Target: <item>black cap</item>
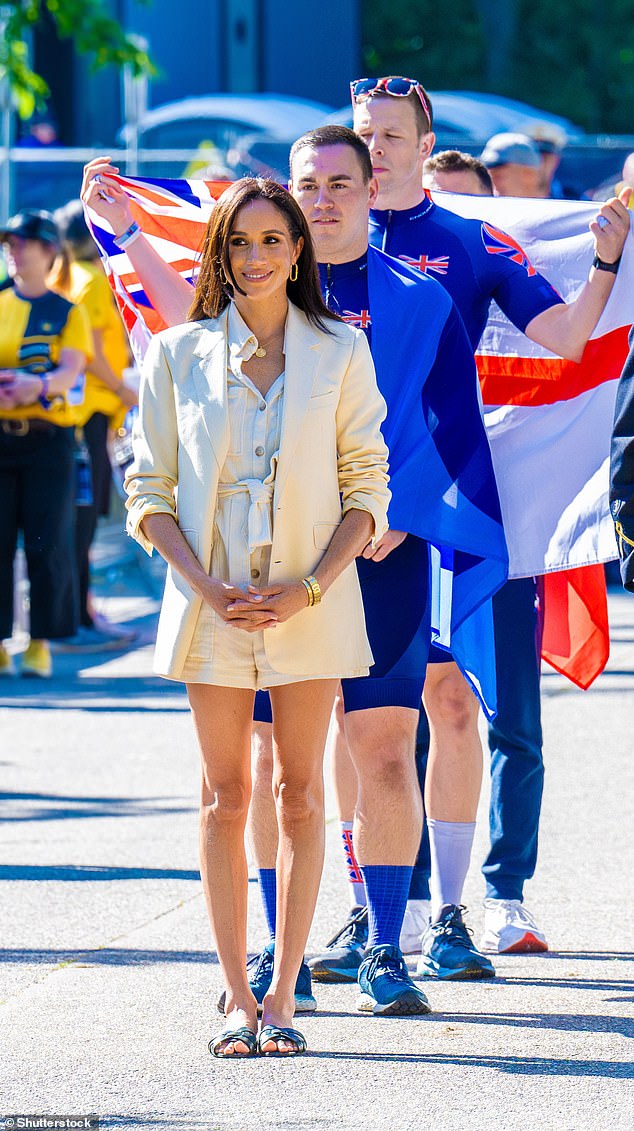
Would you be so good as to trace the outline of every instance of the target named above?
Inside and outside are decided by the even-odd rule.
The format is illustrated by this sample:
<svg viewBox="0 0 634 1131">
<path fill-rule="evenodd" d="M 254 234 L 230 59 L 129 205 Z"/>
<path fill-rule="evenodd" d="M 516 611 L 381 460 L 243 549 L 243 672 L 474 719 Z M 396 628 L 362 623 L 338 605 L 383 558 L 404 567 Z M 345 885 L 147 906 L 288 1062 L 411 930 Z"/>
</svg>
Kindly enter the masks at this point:
<svg viewBox="0 0 634 1131">
<path fill-rule="evenodd" d="M 11 217 L 0 231 L 0 240 L 5 241 L 8 235 L 13 235 L 25 239 L 39 240 L 54 245 L 60 245 L 60 236 L 58 228 L 51 213 L 43 210 L 25 210 Z"/>
</svg>

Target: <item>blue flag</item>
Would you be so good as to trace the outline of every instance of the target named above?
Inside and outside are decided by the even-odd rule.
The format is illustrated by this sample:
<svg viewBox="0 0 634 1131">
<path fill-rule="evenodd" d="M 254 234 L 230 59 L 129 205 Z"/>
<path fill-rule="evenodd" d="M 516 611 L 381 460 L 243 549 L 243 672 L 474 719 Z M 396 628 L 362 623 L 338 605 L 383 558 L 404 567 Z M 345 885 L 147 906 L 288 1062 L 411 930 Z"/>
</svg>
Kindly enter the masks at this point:
<svg viewBox="0 0 634 1131">
<path fill-rule="evenodd" d="M 508 555 L 492 461 L 480 409 L 477 378 L 473 354 L 463 323 L 448 293 L 435 281 L 414 273 L 404 264 L 371 247 L 368 254 L 368 282 L 372 320 L 372 350 L 378 382 L 389 408 L 383 431 L 390 453 L 390 484 L 393 494 L 389 512 L 390 528 L 415 534 L 438 547 L 438 554 L 432 554 L 432 591 L 438 593 L 436 631 L 440 643 L 450 646 L 452 656 L 477 694 L 489 718 L 496 714 L 496 675 L 491 598 L 508 578 Z M 447 622 L 449 639 L 442 639 L 441 621 Z"/>
</svg>

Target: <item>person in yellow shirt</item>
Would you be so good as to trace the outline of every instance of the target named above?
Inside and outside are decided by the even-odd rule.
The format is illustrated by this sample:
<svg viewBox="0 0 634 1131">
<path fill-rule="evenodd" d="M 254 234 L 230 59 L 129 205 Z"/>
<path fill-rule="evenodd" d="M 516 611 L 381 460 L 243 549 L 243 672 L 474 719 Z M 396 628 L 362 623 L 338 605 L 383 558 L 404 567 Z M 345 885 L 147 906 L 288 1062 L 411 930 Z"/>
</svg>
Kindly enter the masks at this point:
<svg viewBox="0 0 634 1131">
<path fill-rule="evenodd" d="M 15 214 L 0 231 L 0 240 L 13 286 L 0 293 L 0 674 L 13 672 L 13 659 L 1 642 L 11 637 L 13 624 L 13 566 L 19 531 L 22 531 L 30 588 L 31 642 L 22 657 L 22 674 L 47 677 L 52 669 L 48 640 L 71 636 L 77 629 L 77 577 L 73 551 L 75 514 L 74 405 L 87 363 L 92 355 L 92 336 L 85 311 L 49 289 L 48 278 L 61 249 L 58 229 L 50 212 L 30 210 Z"/>
<path fill-rule="evenodd" d="M 76 517 L 76 546 L 79 583 L 79 626 L 77 635 L 65 643 L 64 648 L 115 648 L 134 634 L 107 621 L 93 610 L 90 599 L 90 549 L 96 533 L 98 518 L 109 514 L 112 476 L 107 444 L 109 427 L 119 427 L 130 407 L 137 404 L 136 392 L 124 384 L 123 374 L 130 361 L 127 337 L 111 291 L 98 259 L 98 252 L 84 218 L 80 201 L 72 201 L 55 213 L 66 254 L 52 283 L 54 288 L 86 311 L 93 334 L 94 354 L 86 373 L 84 397 L 78 408 L 77 422 L 88 452 L 92 484 L 92 501 L 80 500 Z"/>
</svg>

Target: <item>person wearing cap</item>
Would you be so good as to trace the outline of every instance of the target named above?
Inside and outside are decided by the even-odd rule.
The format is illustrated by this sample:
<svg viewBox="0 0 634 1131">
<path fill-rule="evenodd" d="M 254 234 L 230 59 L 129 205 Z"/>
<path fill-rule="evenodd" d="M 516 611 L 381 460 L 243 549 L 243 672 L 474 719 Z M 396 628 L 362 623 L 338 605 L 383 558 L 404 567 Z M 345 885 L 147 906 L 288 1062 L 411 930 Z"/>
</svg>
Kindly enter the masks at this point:
<svg viewBox="0 0 634 1131">
<path fill-rule="evenodd" d="M 21 662 L 22 674 L 49 677 L 52 667 L 48 640 L 71 636 L 77 630 L 77 583 L 73 550 L 75 511 L 74 409 L 68 394 L 81 380 L 93 346 L 86 312 L 51 290 L 47 280 L 61 249 L 58 229 L 50 212 L 31 210 L 15 214 L 0 232 L 0 239 L 13 287 L 0 293 L 0 642 L 11 637 L 13 624 L 13 565 L 18 536 L 22 531 L 30 589 L 31 640 Z M 0 673 L 13 673 L 13 661 L 5 646 L 0 644 Z"/>
<path fill-rule="evenodd" d="M 493 182 L 496 195 L 535 198 L 548 196 L 543 176 L 540 154 L 536 146 L 527 135 L 519 133 L 499 133 L 490 138 L 479 158 L 489 171 Z"/>
<path fill-rule="evenodd" d="M 556 125 L 546 122 L 537 122 L 527 130 L 528 135 L 539 153 L 541 166 L 540 174 L 544 198 L 562 199 L 576 194 L 568 192 L 561 183 L 557 175 L 561 160 L 561 153 L 567 142 L 565 131 Z"/>
<path fill-rule="evenodd" d="M 70 202 L 54 214 L 66 253 L 50 285 L 69 300 L 85 309 L 92 330 L 94 354 L 86 375 L 85 391 L 81 405 L 77 406 L 78 424 L 88 452 L 92 483 L 92 501 L 83 500 L 77 508 L 76 523 L 76 542 L 79 588 L 79 627 L 77 635 L 64 642 L 64 650 L 96 648 L 100 649 L 120 647 L 123 640 L 130 639 L 130 631 L 108 622 L 91 608 L 89 592 L 90 572 L 89 551 L 96 532 L 98 517 L 109 515 L 112 473 L 107 444 L 109 427 L 119 427 L 128 410 L 138 403 L 136 392 L 123 383 L 123 373 L 131 360 L 123 323 L 99 259 L 97 248 L 85 221 L 81 204 L 79 200 Z"/>
</svg>

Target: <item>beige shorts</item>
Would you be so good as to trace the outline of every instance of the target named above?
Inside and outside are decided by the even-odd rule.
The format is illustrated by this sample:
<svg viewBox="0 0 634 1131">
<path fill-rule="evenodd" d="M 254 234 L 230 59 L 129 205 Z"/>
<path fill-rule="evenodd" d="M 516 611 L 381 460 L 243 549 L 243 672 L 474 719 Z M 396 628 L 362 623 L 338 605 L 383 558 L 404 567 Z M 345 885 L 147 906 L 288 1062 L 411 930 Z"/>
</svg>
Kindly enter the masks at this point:
<svg viewBox="0 0 634 1131">
<path fill-rule="evenodd" d="M 318 679 L 340 678 L 340 672 L 305 675 L 279 672 L 272 668 L 267 658 L 264 643 L 264 632 L 276 632 L 273 628 L 252 633 L 230 626 L 208 605 L 202 606 L 181 679 L 186 682 L 260 690 L 282 685 Z M 262 577 L 268 577 L 268 560 L 271 552 L 267 549 L 254 551 L 250 561 L 254 584 Z M 217 576 L 229 576 L 223 559 L 216 563 L 215 571 Z M 220 559 L 220 547 L 216 552 Z"/>
<path fill-rule="evenodd" d="M 298 675 L 278 672 L 272 668 L 267 658 L 264 645 L 264 632 L 276 632 L 274 628 L 251 633 L 229 626 L 208 606 L 203 606 L 188 658 L 180 678 L 186 682 L 260 690 L 282 685 L 310 680 L 339 678 L 339 673 L 326 673 L 314 675 Z"/>
</svg>

